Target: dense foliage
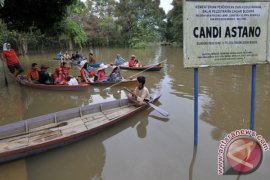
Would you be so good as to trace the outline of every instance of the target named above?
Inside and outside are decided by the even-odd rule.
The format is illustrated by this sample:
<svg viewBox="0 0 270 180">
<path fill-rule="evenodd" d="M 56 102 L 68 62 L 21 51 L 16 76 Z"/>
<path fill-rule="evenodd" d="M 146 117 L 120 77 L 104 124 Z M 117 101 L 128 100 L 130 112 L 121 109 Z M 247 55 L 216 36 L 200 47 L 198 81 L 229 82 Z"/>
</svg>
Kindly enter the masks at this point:
<svg viewBox="0 0 270 180">
<path fill-rule="evenodd" d="M 180 29 L 182 25 L 182 7 L 181 0 L 173 0 L 173 9 L 169 14 L 168 19 L 166 19 L 166 15 L 163 9 L 159 7 L 161 1 L 157 0 L 87 0 L 83 2 L 79 0 L 20 0 L 0 0 L 0 43 L 7 41 L 12 42 L 21 53 L 27 53 L 28 49 L 33 50 L 43 50 L 43 48 L 59 47 L 63 49 L 68 49 L 81 48 L 84 46 L 121 46 L 137 48 L 147 47 L 153 43 L 163 41 L 178 42 L 182 42 L 182 30 Z"/>
</svg>

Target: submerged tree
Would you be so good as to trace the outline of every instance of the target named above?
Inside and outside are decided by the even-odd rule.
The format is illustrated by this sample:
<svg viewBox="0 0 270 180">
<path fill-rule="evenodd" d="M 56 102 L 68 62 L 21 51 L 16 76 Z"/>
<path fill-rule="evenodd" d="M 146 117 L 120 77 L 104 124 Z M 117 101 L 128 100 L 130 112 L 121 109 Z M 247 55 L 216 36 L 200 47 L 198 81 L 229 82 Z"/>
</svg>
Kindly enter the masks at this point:
<svg viewBox="0 0 270 180">
<path fill-rule="evenodd" d="M 39 36 L 40 35 L 47 31 L 50 31 L 52 27 L 63 19 L 67 14 L 67 10 L 66 12 L 67 7 L 78 0 L 45 0 L 47 1 L 39 0 L 19 0 L 21 1 L 13 0 L 7 0 L 5 1 L 1 0 L 1 4 L 3 6 L 0 10 L 0 18 L 4 24 L 6 24 L 8 31 L 9 32 L 14 35 L 16 43 L 19 49 L 21 49 L 21 53 L 27 53 L 28 40 L 31 40 L 32 36 L 35 35 Z"/>
<path fill-rule="evenodd" d="M 159 7 L 159 0 L 155 1 L 149 0 L 136 0 L 132 1 L 124 0 L 120 0 L 116 7 L 116 17 L 118 18 L 117 23 L 120 25 L 123 36 L 123 40 L 126 40 L 129 45 L 133 47 L 143 47 L 147 46 L 150 42 L 154 42 L 156 40 L 160 40 L 162 36 L 162 32 L 164 32 L 163 28 L 165 23 L 164 21 L 165 17 L 165 13 L 163 9 Z"/>
<path fill-rule="evenodd" d="M 167 41 L 174 42 L 175 42 L 178 44 L 182 45 L 183 37 L 183 12 L 182 5 L 183 7 L 182 0 L 173 0 L 172 5 L 173 5 L 173 9 L 168 13 L 167 27 L 166 32 L 166 37 Z"/>
</svg>

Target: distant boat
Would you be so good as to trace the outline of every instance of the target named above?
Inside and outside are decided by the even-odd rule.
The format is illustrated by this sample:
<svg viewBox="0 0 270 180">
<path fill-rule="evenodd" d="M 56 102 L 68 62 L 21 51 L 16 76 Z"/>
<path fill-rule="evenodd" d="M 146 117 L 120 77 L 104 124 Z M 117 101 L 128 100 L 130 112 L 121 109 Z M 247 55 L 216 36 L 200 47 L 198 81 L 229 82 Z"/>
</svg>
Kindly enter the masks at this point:
<svg viewBox="0 0 270 180">
<path fill-rule="evenodd" d="M 28 80 L 23 77 L 24 78 L 20 78 L 20 75 L 17 79 L 17 81 L 20 85 L 32 88 L 48 90 L 52 90 L 65 91 L 74 91 L 87 89 L 90 85 L 85 83 L 77 85 L 72 86 L 70 85 L 54 85 L 38 84 L 30 83 Z"/>
<path fill-rule="evenodd" d="M 141 67 L 130 67 L 126 64 L 127 65 L 120 65 L 121 70 L 122 69 L 131 70 L 136 70 L 140 71 L 144 70 L 149 71 L 160 71 L 162 67 L 161 64 L 151 65 L 145 65 Z"/>
<path fill-rule="evenodd" d="M 89 135 L 99 132 L 105 128 L 122 121 L 126 120 L 136 113 L 140 112 L 149 106 L 149 104 L 145 104 L 139 107 L 137 107 L 130 105 L 127 99 L 121 99 L 87 106 L 74 108 L 41 116 L 17 122 L 2 126 L 0 126 L 0 163 L 2 163 L 14 160 L 49 150 L 54 148 L 63 146 L 79 140 Z M 150 101 L 153 102 L 157 100 L 161 95 L 152 95 Z"/>
</svg>

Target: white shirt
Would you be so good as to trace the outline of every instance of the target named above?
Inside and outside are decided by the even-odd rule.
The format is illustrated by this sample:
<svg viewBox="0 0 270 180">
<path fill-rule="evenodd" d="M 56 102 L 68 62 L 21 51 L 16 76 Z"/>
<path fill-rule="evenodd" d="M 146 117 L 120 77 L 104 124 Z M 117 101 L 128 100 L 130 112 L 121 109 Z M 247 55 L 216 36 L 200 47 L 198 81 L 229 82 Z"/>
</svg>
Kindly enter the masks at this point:
<svg viewBox="0 0 270 180">
<path fill-rule="evenodd" d="M 77 82 L 76 78 L 73 77 L 73 79 L 72 77 L 68 83 L 68 85 L 74 86 L 72 85 L 78 85 L 78 80 Z"/>
<path fill-rule="evenodd" d="M 143 99 L 148 99 L 149 100 L 150 99 L 150 95 L 148 90 L 145 86 L 143 89 L 139 90 L 139 89 L 137 86 L 134 93 L 135 93 L 136 96 L 137 94 L 137 101 L 142 102 L 145 100 Z"/>
</svg>

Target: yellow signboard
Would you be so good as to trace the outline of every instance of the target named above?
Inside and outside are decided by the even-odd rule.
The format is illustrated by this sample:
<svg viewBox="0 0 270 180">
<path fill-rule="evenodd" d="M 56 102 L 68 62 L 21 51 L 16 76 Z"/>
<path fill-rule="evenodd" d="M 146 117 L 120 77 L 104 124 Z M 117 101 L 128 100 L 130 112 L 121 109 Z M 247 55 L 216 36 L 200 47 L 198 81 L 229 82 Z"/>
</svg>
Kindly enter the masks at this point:
<svg viewBox="0 0 270 180">
<path fill-rule="evenodd" d="M 270 2 L 202 2 L 186 1 L 184 5 L 184 67 L 189 68 L 212 66 L 240 65 L 247 64 L 261 64 L 266 63 L 267 58 L 270 57 L 270 53 L 268 49 L 269 33 L 268 20 L 269 22 L 269 10 Z"/>
</svg>

